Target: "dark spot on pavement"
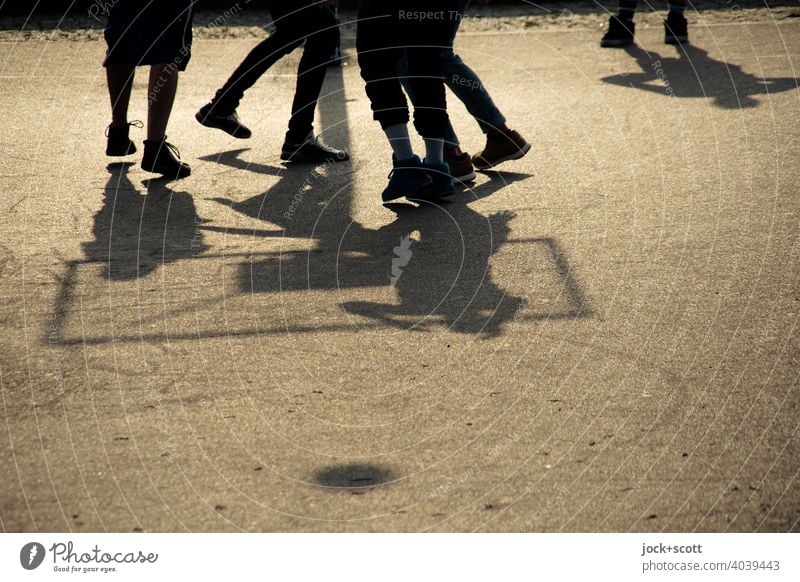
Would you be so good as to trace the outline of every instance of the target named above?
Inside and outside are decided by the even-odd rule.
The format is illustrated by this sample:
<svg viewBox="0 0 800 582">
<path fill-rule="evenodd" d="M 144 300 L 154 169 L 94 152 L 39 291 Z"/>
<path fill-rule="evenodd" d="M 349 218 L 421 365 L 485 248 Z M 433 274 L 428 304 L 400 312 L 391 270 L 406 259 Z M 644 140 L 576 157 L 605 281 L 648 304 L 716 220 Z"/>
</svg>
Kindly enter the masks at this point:
<svg viewBox="0 0 800 582">
<path fill-rule="evenodd" d="M 387 468 L 375 465 L 363 463 L 351 463 L 347 464 L 330 466 L 316 471 L 312 479 L 315 484 L 328 488 L 352 491 L 366 490 L 393 480 L 392 471 Z"/>
<path fill-rule="evenodd" d="M 214 506 L 215 511 L 222 511 L 226 509 L 227 508 L 223 505 L 218 504 Z"/>
<path fill-rule="evenodd" d="M 652 514 L 648 516 L 647 519 L 656 519 L 657 517 L 657 515 L 656 514 Z"/>
</svg>

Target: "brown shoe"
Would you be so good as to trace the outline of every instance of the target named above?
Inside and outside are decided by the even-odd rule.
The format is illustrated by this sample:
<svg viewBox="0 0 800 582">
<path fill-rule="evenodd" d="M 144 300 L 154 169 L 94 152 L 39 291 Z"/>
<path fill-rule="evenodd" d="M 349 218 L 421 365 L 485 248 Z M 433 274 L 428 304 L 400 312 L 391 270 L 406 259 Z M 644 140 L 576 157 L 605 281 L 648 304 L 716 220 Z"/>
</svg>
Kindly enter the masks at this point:
<svg viewBox="0 0 800 582">
<path fill-rule="evenodd" d="M 445 152 L 444 157 L 445 162 L 448 164 L 453 180 L 466 183 L 475 180 L 476 176 L 470 155 L 466 153 L 459 155 L 455 155 L 451 153 Z"/>
<path fill-rule="evenodd" d="M 502 133 L 500 139 L 496 141 L 491 138 L 487 138 L 487 143 L 485 149 L 480 153 L 473 157 L 473 163 L 476 168 L 480 170 L 484 170 L 492 168 L 506 161 L 519 159 L 526 155 L 532 147 L 517 131 L 510 130 L 507 132 Z"/>
</svg>

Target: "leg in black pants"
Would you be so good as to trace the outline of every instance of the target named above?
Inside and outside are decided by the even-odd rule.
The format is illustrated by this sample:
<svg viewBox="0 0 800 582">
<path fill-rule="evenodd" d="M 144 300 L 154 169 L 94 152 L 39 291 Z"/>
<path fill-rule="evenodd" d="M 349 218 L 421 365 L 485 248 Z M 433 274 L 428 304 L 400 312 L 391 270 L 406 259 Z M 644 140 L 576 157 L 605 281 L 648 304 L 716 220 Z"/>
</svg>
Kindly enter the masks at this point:
<svg viewBox="0 0 800 582">
<path fill-rule="evenodd" d="M 444 20 L 421 20 L 412 16 L 419 10 L 429 13 L 445 3 L 441 0 L 431 0 L 424 2 L 417 0 L 364 0 L 360 3 L 357 45 L 359 63 L 375 120 L 380 123 L 392 147 L 394 168 L 390 182 L 382 196 L 384 203 L 402 197 L 424 200 L 453 194 L 453 186 L 449 171 L 442 159 L 443 138 L 448 124 L 444 84 L 441 74 L 441 55 L 447 39 L 447 26 Z M 398 64 L 405 51 L 408 59 L 410 84 L 415 95 L 414 125 L 426 142 L 426 159 L 423 163 L 413 152 L 407 128 L 410 118 L 407 100 L 397 74 Z"/>
<path fill-rule="evenodd" d="M 329 7 L 310 0 L 298 0 L 291 2 L 284 0 L 269 0 L 267 4 L 274 21 L 276 32 L 254 47 L 209 104 L 197 116 L 205 126 L 207 121 L 237 137 L 249 137 L 249 133 L 238 121 L 235 112 L 244 94 L 273 64 L 305 43 L 303 54 L 298 69 L 297 83 L 284 150 L 295 150 L 303 144 L 313 142 L 315 146 L 326 148 L 313 139 L 313 128 L 314 114 L 324 80 L 328 63 L 339 41 L 339 29 L 334 13 Z M 324 152 L 326 160 L 330 153 L 338 160 L 347 158 L 346 153 L 327 148 Z M 296 154 L 292 161 L 319 161 L 315 160 L 301 160 Z M 224 120 L 232 120 L 236 125 L 226 124 Z"/>
<path fill-rule="evenodd" d="M 444 84 L 441 72 L 441 62 L 443 46 L 446 42 L 447 26 L 435 21 L 420 21 L 404 16 L 414 10 L 415 5 L 425 5 L 424 11 L 433 11 L 437 4 L 447 4 L 439 0 L 421 2 L 390 0 L 361 0 L 357 37 L 358 58 L 362 77 L 366 83 L 366 91 L 371 102 L 374 119 L 379 122 L 384 130 L 393 125 L 409 123 L 408 104 L 397 73 L 397 66 L 405 50 L 408 57 L 409 83 L 418 97 L 414 113 L 415 128 L 425 138 L 443 138 L 448 122 Z"/>
</svg>

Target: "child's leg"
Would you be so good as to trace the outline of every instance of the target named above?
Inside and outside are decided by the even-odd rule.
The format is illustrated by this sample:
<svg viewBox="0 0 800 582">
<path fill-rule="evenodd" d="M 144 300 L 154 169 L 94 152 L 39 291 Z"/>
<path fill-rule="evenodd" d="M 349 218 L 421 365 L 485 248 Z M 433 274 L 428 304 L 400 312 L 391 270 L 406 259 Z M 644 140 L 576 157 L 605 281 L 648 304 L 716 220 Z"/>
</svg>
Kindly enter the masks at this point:
<svg viewBox="0 0 800 582">
<path fill-rule="evenodd" d="M 622 20 L 628 21 L 633 19 L 637 6 L 639 0 L 618 0 L 618 17 Z"/>
<path fill-rule="evenodd" d="M 178 83 L 178 69 L 173 65 L 151 65 L 149 77 L 147 135 L 148 140 L 159 140 L 164 138 L 174 102 Z"/>
<path fill-rule="evenodd" d="M 378 1 L 363 1 L 360 8 L 357 35 L 357 51 L 361 75 L 365 82 L 365 89 L 370 101 L 374 119 L 379 122 L 387 137 L 397 160 L 409 157 L 410 143 L 408 136 L 407 125 L 410 119 L 407 101 L 397 77 L 397 69 L 402 49 L 398 48 L 398 42 L 396 38 L 395 17 L 392 13 L 392 7 L 383 5 Z"/>
<path fill-rule="evenodd" d="M 685 10 L 687 4 L 687 0 L 668 0 L 669 12 L 676 12 L 680 14 L 683 14 Z"/>
<path fill-rule="evenodd" d="M 166 130 L 172 109 L 177 89 L 179 70 L 174 64 L 153 64 L 150 69 L 147 131 L 148 139 L 144 141 L 145 146 L 141 166 L 144 170 L 161 174 L 171 179 L 181 178 L 191 174 L 191 169 L 189 165 L 181 161 L 177 149 L 166 141 Z"/>
<path fill-rule="evenodd" d="M 133 81 L 135 74 L 135 68 L 126 64 L 109 64 L 106 68 L 107 83 L 111 102 L 112 114 L 112 127 L 122 127 L 128 125 L 128 120 L 127 116 Z"/>
<path fill-rule="evenodd" d="M 664 23 L 665 31 L 665 43 L 670 44 L 680 44 L 688 42 L 688 25 L 684 13 L 687 4 L 686 0 L 669 0 L 669 10 L 667 18 Z"/>
</svg>

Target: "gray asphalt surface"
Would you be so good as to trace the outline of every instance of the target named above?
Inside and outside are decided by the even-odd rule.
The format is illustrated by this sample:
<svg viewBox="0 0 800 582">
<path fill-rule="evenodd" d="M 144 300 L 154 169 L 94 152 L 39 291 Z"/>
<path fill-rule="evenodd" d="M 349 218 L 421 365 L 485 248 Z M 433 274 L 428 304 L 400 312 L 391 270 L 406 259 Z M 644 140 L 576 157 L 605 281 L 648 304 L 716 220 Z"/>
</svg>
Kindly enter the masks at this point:
<svg viewBox="0 0 800 582">
<path fill-rule="evenodd" d="M 154 182 L 137 166 L 106 166 L 103 131 L 109 117 L 99 42 L 2 43 L 0 98 L 0 225 L 0 392 L 2 399 L 0 522 L 4 531 L 793 531 L 800 529 L 798 377 L 800 118 L 796 55 L 800 55 L 800 21 L 694 28 L 686 53 L 662 44 L 661 29 L 641 28 L 638 49 L 599 50 L 597 32 L 580 29 L 522 34 L 462 35 L 459 52 L 480 74 L 513 125 L 535 145 L 528 157 L 482 176 L 451 205 L 382 207 L 378 200 L 391 160 L 354 63 L 330 72 L 319 114 L 323 139 L 352 151 L 354 162 L 327 168 L 282 167 L 279 157 L 298 54 L 282 62 L 248 94 L 239 112 L 255 132 L 244 142 L 198 125 L 193 117 L 255 41 L 199 40 L 181 86 L 169 134 L 195 172 L 181 182 Z M 461 105 L 451 98 L 451 113 L 469 151 L 479 150 L 484 139 Z M 145 72 L 137 78 L 131 118 L 145 118 Z"/>
</svg>

